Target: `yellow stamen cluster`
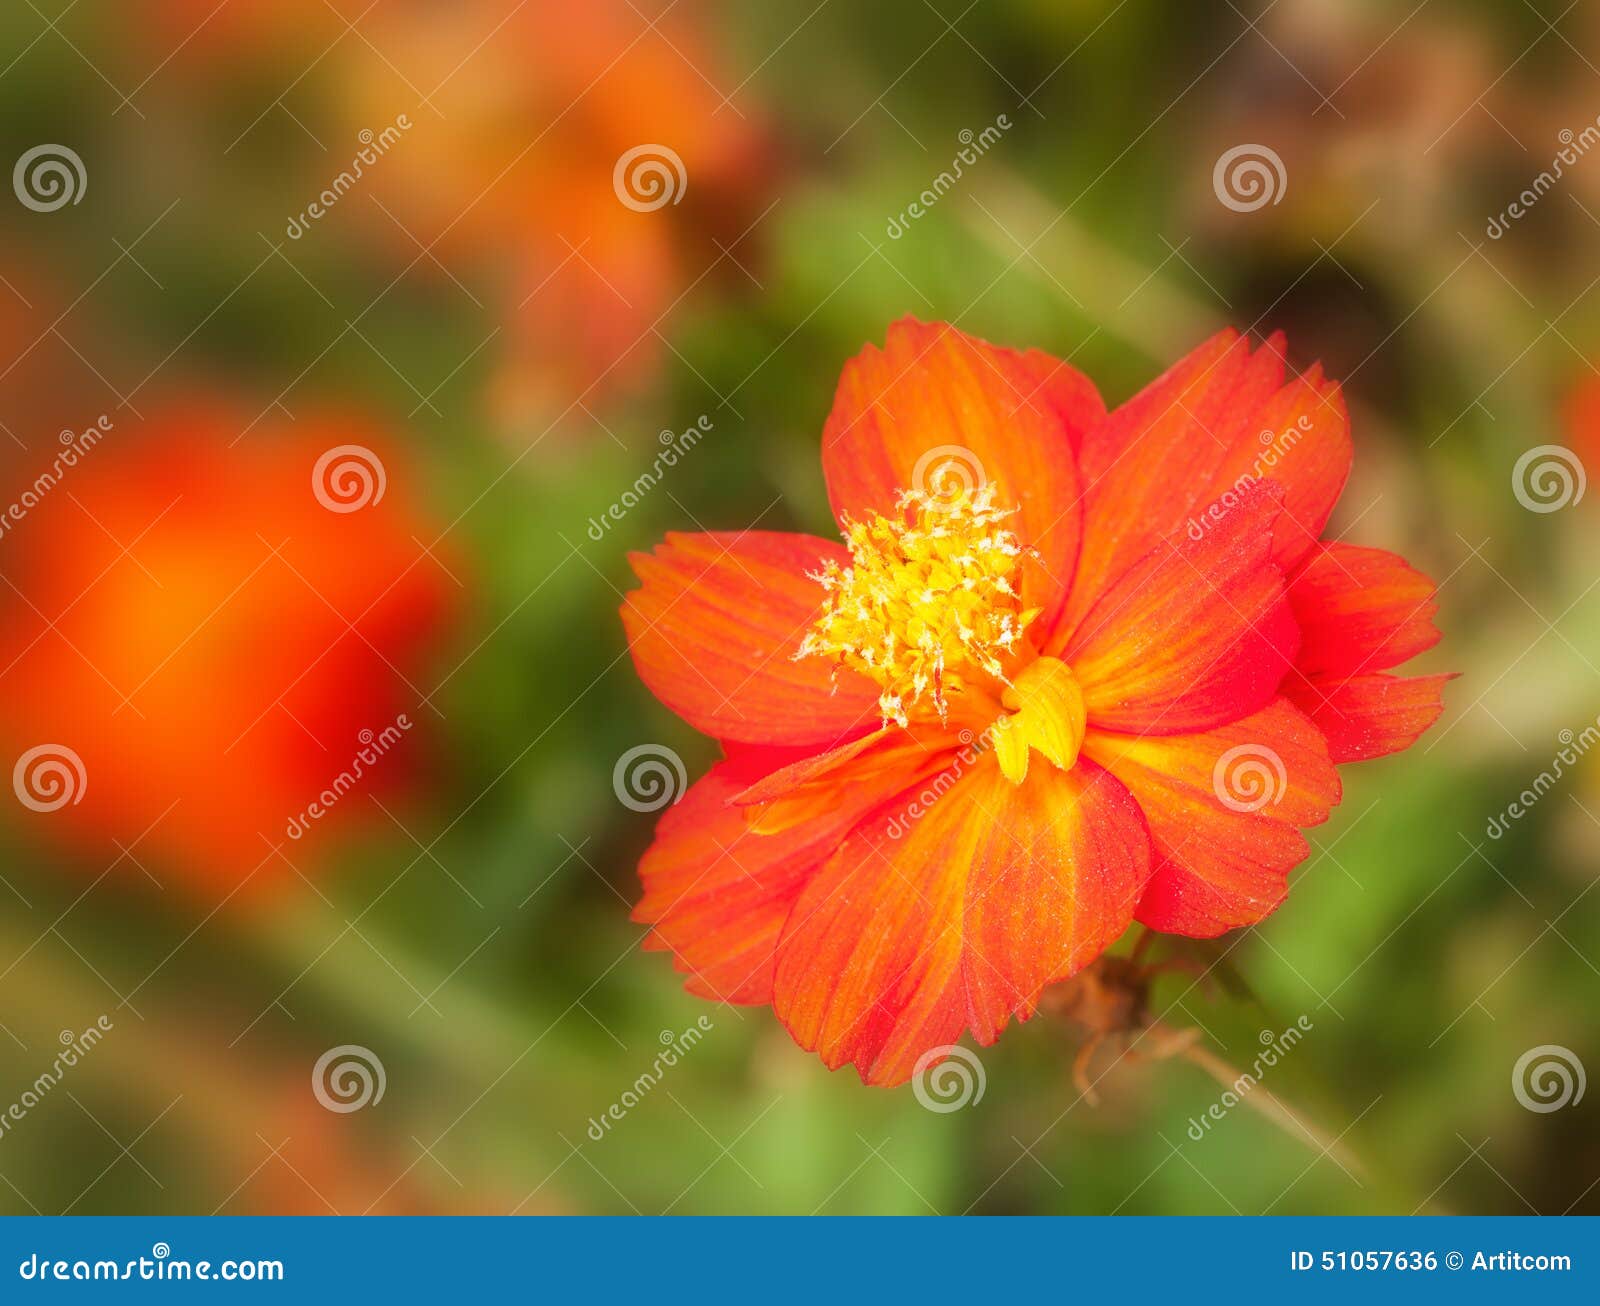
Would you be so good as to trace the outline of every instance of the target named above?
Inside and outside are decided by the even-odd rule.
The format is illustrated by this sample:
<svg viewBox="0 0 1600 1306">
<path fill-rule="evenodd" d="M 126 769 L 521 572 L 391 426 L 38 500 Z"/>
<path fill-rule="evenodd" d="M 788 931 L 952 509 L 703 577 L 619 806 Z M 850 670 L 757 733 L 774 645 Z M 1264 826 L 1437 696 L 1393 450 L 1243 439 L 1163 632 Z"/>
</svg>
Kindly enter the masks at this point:
<svg viewBox="0 0 1600 1306">
<path fill-rule="evenodd" d="M 882 685 L 879 705 L 884 723 L 908 724 L 910 709 L 927 697 L 943 720 L 948 712 L 948 694 L 959 692 L 977 674 L 1006 684 L 1006 666 L 1037 610 L 1024 610 L 1018 590 L 1022 550 L 1015 535 L 1001 524 L 1014 510 L 995 506 L 995 486 L 988 484 L 952 499 L 914 490 L 901 492 L 897 515 L 847 522 L 846 538 L 853 560 L 846 568 L 832 562 L 813 576 L 827 592 L 822 610 L 795 657 L 828 656 Z"/>
</svg>

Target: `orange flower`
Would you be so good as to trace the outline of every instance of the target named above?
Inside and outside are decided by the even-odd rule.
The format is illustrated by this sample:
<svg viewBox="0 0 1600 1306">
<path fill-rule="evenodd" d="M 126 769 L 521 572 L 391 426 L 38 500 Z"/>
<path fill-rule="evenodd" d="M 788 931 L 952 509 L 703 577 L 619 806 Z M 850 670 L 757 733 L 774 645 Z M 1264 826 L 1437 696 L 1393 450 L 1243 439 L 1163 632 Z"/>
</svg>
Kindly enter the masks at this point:
<svg viewBox="0 0 1600 1306">
<path fill-rule="evenodd" d="M 428 647 L 439 635 L 454 587 L 422 547 L 435 533 L 407 501 L 400 460 L 369 422 L 305 414 L 291 427 L 196 405 L 86 431 L 50 463 L 6 478 L 6 586 L 0 590 L 0 739 L 17 794 L 11 813 L 35 834 L 72 843 L 95 874 L 114 864 L 122 876 L 179 871 L 194 887 L 230 888 L 248 876 L 258 883 L 312 870 L 316 844 L 357 817 L 375 818 L 369 793 L 389 795 L 414 773 L 425 724 L 415 689 Z"/>
<path fill-rule="evenodd" d="M 632 558 L 641 582 L 621 610 L 638 673 L 662 702 L 722 745 L 726 756 L 664 816 L 640 868 L 648 948 L 670 950 L 692 993 L 738 1003 L 771 1003 L 798 1043 L 875 1084 L 900 1083 L 967 1031 L 987 1046 L 1013 1016 L 1030 1017 L 1044 987 L 1092 962 L 1136 919 L 1156 929 L 1203 937 L 1260 921 L 1284 900 L 1288 872 L 1309 850 L 1298 828 L 1322 822 L 1341 795 L 1335 764 L 1406 748 L 1439 715 L 1442 675 L 1407 680 L 1381 673 L 1435 642 L 1433 583 L 1384 551 L 1317 541 L 1348 474 L 1352 451 L 1340 391 L 1316 369 L 1287 383 L 1281 338 L 1254 352 L 1236 332 L 1222 332 L 1109 415 L 1089 380 L 1048 355 L 997 348 L 943 325 L 903 320 L 846 366 L 823 438 L 823 470 L 845 542 L 763 532 L 671 536 L 655 553 Z"/>
<path fill-rule="evenodd" d="M 495 414 L 508 426 L 597 430 L 584 412 L 634 395 L 654 382 L 668 356 L 657 326 L 701 282 L 743 287 L 782 148 L 756 94 L 730 68 L 717 11 L 700 0 L 678 0 L 653 14 L 630 0 L 390 0 L 276 0 L 272 5 L 216 5 L 214 0 L 160 0 L 166 33 L 149 59 L 170 57 L 192 77 L 249 82 L 251 61 L 304 73 L 292 110 L 324 144 L 311 150 L 302 204 L 321 200 L 327 214 L 303 227 L 300 215 L 285 214 L 288 235 L 309 244 L 353 231 L 365 250 L 384 250 L 404 277 L 430 278 L 450 303 L 479 296 L 497 317 L 466 341 L 501 358 L 490 391 Z M 324 78 L 333 97 L 330 124 L 300 104 Z"/>
<path fill-rule="evenodd" d="M 627 0 L 470 0 L 450 6 L 409 6 L 374 15 L 371 39 L 430 99 L 410 109 L 411 126 L 370 173 L 373 192 L 383 203 L 359 208 L 402 261 L 425 275 L 436 269 L 420 245 L 469 285 L 494 285 L 504 336 L 492 345 L 505 359 L 493 384 L 493 405 L 507 424 L 541 431 L 565 411 L 575 428 L 590 407 L 634 394 L 655 380 L 667 351 L 654 326 L 704 278 L 744 285 L 745 274 L 723 257 L 716 241 L 746 264 L 754 252 L 740 241 L 760 213 L 777 167 L 774 136 L 751 92 L 724 102 L 739 80 L 727 70 L 713 15 L 701 4 L 683 4 L 651 20 Z M 342 91 L 354 129 L 381 130 L 410 90 L 383 64 L 352 48 L 357 64 Z"/>
<path fill-rule="evenodd" d="M 1576 458 L 1580 468 L 1600 467 L 1600 372 L 1589 370 L 1569 385 L 1561 400 L 1559 414 L 1561 428 L 1572 459 Z"/>
</svg>

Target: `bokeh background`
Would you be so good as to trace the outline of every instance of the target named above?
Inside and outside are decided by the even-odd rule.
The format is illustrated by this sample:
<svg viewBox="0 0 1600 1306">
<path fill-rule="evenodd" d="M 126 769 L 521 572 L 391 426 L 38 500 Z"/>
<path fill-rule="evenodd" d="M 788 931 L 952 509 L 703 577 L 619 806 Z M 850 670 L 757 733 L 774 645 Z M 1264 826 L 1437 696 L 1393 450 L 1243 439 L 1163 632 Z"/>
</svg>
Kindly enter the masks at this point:
<svg viewBox="0 0 1600 1306">
<path fill-rule="evenodd" d="M 0 809 L 0 1116 L 91 1026 L 105 1035 L 0 1133 L 0 1209 L 9 1212 L 1600 1213 L 1600 1088 L 1547 1112 L 1520 1103 L 1513 1067 L 1540 1045 L 1600 1072 L 1600 760 L 1587 753 L 1600 703 L 1600 491 L 1580 492 L 1600 455 L 1599 13 L 1547 2 L 888 0 L 870 5 L 518 0 L 23 0 L 0 9 L 0 159 L 21 169 L 0 204 L 0 542 L 0 762 L 25 766 Z M 1309 1030 L 1262 1085 L 1305 1129 L 1243 1104 L 1193 1136 L 1222 1087 L 1195 1058 L 1099 1052 L 1094 1105 L 1072 1083 L 1077 1031 L 1041 1018 L 982 1053 L 983 1097 L 949 1113 L 830 1072 L 794 1046 L 769 1014 L 692 1000 L 628 917 L 655 814 L 620 799 L 613 768 L 639 746 L 671 750 L 694 776 L 713 754 L 636 683 L 615 614 L 632 550 L 673 529 L 829 529 L 817 443 L 841 363 L 905 312 L 1068 357 L 1117 402 L 1219 326 L 1287 331 L 1296 366 L 1322 359 L 1350 400 L 1358 460 L 1333 531 L 1399 551 L 1440 580 L 1444 639 L 1418 669 L 1459 671 L 1442 721 L 1410 753 L 1357 767 L 1279 914 L 1186 960 L 1153 994 L 1164 1026 L 1198 1030 L 1212 1060 L 1244 1069 L 1273 1030 Z M 383 1094 L 357 1111 L 329 1111 L 312 1089 L 318 1059 L 353 1044 L 383 1068 Z M 590 1125 L 704 1015 L 710 1032 L 598 1140 Z M 613 177 L 637 146 L 668 147 L 668 201 Z M 297 835 L 289 825 L 366 750 L 360 776 Z M 909 208 L 974 140 L 981 155 L 917 217 Z M 697 422 L 706 434 L 642 493 L 635 480 Z M 1264 167 L 1231 179 L 1213 168 L 1238 146 Z"/>
</svg>

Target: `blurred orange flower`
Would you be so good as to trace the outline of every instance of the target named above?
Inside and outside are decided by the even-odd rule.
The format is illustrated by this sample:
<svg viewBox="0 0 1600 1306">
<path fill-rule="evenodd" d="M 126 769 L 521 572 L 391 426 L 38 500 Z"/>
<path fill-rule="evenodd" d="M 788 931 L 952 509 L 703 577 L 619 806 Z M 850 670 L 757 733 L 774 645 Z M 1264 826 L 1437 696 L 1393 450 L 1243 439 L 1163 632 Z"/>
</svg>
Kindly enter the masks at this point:
<svg viewBox="0 0 1600 1306">
<path fill-rule="evenodd" d="M 310 177 L 328 189 L 306 193 L 307 209 L 286 216 L 290 241 L 316 239 L 326 227 L 354 222 L 365 244 L 376 240 L 396 267 L 486 300 L 492 318 L 480 342 L 502 356 L 492 402 L 503 421 L 548 423 L 639 390 L 657 376 L 666 348 L 654 328 L 682 296 L 706 277 L 746 280 L 728 261 L 749 257 L 738 245 L 757 216 L 776 167 L 772 131 L 737 78 L 726 71 L 702 5 L 675 3 L 657 15 L 629 0 L 465 0 L 449 5 L 408 0 L 345 6 L 344 18 L 323 0 L 252 7 L 208 21 L 193 0 L 164 0 L 167 43 L 194 35 L 177 60 L 196 77 L 212 78 L 216 63 L 268 62 L 311 96 L 320 76 L 333 79 L 338 129 L 317 122 Z"/>
<path fill-rule="evenodd" d="M 1561 424 L 1567 444 L 1584 469 L 1600 467 L 1600 372 L 1591 370 L 1587 372 L 1568 389 L 1562 401 L 1560 413 Z"/>
<path fill-rule="evenodd" d="M 231 886 L 261 870 L 262 881 L 309 868 L 308 846 L 373 808 L 366 796 L 400 788 L 417 770 L 418 674 L 450 611 L 450 581 L 420 542 L 435 535 L 406 497 L 398 456 L 370 422 L 329 415 L 252 426 L 218 405 L 173 405 L 137 424 L 106 419 L 64 439 L 50 463 L 7 475 L 0 521 L 5 550 L 0 637 L 0 727 L 21 818 L 41 835 L 62 836 L 99 865 L 173 867 L 194 885 Z"/>
<path fill-rule="evenodd" d="M 396 1141 L 375 1130 L 363 1130 L 356 1119 L 332 1112 L 317 1102 L 301 1075 L 272 1086 L 249 1105 L 260 1108 L 267 1121 L 251 1133 L 244 1133 L 232 1119 L 231 1145 L 245 1154 L 267 1152 L 267 1160 L 252 1163 L 248 1179 L 237 1187 L 224 1212 L 284 1216 L 346 1216 L 530 1215 L 570 1213 L 553 1188 L 523 1198 L 481 1182 L 467 1187 L 433 1161 L 425 1169 Z"/>
<path fill-rule="evenodd" d="M 443 12 L 410 6 L 387 10 L 371 39 L 429 100 L 409 110 L 414 125 L 373 172 L 375 191 L 397 220 L 372 212 L 408 262 L 424 247 L 470 284 L 486 263 L 510 269 L 496 293 L 506 337 L 495 402 L 505 419 L 549 421 L 580 401 L 592 405 L 636 390 L 654 379 L 665 350 L 653 327 L 700 277 L 724 263 L 717 242 L 730 246 L 742 236 L 773 173 L 768 127 L 744 104 L 722 99 L 736 84 L 722 69 L 705 24 L 677 8 L 654 22 L 625 0 L 574 5 L 551 1 L 478 0 Z M 352 128 L 376 129 L 392 118 L 406 88 L 383 62 L 365 58 L 351 101 L 360 115 Z"/>
</svg>

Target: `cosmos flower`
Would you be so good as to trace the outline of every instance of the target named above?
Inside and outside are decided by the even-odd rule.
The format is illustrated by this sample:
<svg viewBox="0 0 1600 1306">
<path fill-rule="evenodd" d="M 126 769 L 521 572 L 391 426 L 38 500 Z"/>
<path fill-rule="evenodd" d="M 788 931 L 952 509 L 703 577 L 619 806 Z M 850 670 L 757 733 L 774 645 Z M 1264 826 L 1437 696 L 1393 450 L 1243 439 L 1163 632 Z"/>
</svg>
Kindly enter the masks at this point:
<svg viewBox="0 0 1600 1306">
<path fill-rule="evenodd" d="M 662 703 L 721 744 L 726 755 L 665 814 L 640 868 L 648 947 L 670 951 L 691 992 L 736 1003 L 770 1003 L 800 1045 L 876 1084 L 897 1084 L 967 1032 L 987 1046 L 1013 1017 L 1030 1017 L 1044 988 L 1095 960 L 1136 919 L 1159 931 L 1206 937 L 1260 921 L 1285 900 L 1288 873 L 1309 851 L 1300 829 L 1324 821 L 1342 793 L 1335 765 L 1404 749 L 1439 715 L 1442 677 L 1398 678 L 1387 670 L 1435 642 L 1433 584 L 1394 554 L 1319 539 L 1348 474 L 1352 452 L 1340 390 L 1316 369 L 1287 381 L 1281 338 L 1254 350 L 1235 331 L 1220 333 L 1110 414 L 1087 378 L 1046 354 L 997 348 L 944 325 L 903 320 L 846 366 L 823 436 L 823 471 L 844 541 L 766 532 L 678 535 L 632 562 L 641 583 L 622 608 L 637 672 Z"/>
<path fill-rule="evenodd" d="M 34 836 L 71 847 L 91 874 L 115 865 L 120 878 L 177 874 L 196 891 L 280 881 L 314 869 L 321 844 L 356 819 L 383 822 L 368 794 L 392 804 L 416 775 L 426 724 L 417 689 L 454 605 L 455 586 L 423 547 L 437 533 L 408 497 L 402 462 L 382 431 L 361 418 L 306 412 L 295 422 L 241 418 L 223 404 L 196 400 L 154 405 L 143 421 L 124 415 L 81 435 L 41 469 L 37 462 L 5 479 L 5 587 L 0 590 L 0 739 L 19 799 L 7 815 Z"/>
<path fill-rule="evenodd" d="M 757 94 L 729 66 L 726 26 L 703 0 L 642 7 L 630 0 L 389 0 L 278 0 L 272 5 L 216 5 L 213 0 L 159 0 L 157 31 L 146 13 L 129 23 L 129 39 L 150 41 L 139 75 L 157 58 L 178 87 L 212 83 L 213 94 L 250 84 L 259 67 L 303 69 L 294 112 L 317 134 L 299 184 L 328 214 L 290 239 L 309 244 L 343 238 L 390 261 L 397 277 L 426 281 L 453 307 L 486 305 L 493 317 L 463 347 L 497 360 L 487 402 L 504 426 L 541 432 L 564 415 L 561 431 L 600 433 L 584 412 L 636 395 L 654 383 L 669 355 L 657 327 L 681 299 L 700 286 L 743 287 L 758 256 L 754 226 L 769 201 L 783 148 Z M 300 105 L 321 84 L 330 103 L 319 114 Z"/>
</svg>

